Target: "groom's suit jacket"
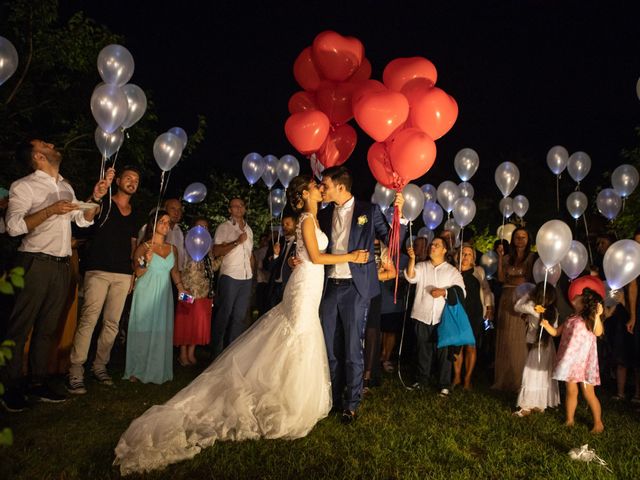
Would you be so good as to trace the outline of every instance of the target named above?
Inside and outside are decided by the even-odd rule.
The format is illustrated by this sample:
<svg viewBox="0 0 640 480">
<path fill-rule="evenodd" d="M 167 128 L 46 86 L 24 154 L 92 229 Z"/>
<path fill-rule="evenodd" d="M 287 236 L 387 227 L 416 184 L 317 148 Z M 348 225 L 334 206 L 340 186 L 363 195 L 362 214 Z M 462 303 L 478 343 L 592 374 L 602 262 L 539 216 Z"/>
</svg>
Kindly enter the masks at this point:
<svg viewBox="0 0 640 480">
<path fill-rule="evenodd" d="M 360 249 L 369 251 L 369 261 L 365 264 L 349 263 L 353 283 L 358 292 L 362 297 L 370 299 L 378 295 L 380 291 L 374 252 L 374 241 L 376 237 L 387 245 L 390 228 L 378 205 L 354 199 L 354 210 L 349 235 L 348 248 L 349 252 Z M 327 253 L 331 253 L 332 241 L 332 221 L 335 204 L 331 204 L 318 212 L 318 220 L 322 231 L 327 235 L 329 242 Z M 400 238 L 401 246 L 406 232 L 405 227 L 401 227 Z"/>
</svg>

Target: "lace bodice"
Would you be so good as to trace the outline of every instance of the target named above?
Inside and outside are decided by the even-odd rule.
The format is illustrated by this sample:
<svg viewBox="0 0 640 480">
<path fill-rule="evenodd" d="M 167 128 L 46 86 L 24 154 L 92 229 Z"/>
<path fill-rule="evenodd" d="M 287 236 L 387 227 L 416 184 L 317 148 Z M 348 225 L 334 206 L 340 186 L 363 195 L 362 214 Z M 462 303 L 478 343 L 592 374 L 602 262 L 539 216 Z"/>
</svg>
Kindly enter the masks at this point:
<svg viewBox="0 0 640 480">
<path fill-rule="evenodd" d="M 315 225 L 316 238 L 318 243 L 318 247 L 321 252 L 325 252 L 328 245 L 328 238 L 318 226 L 316 218 L 311 213 L 305 212 L 300 215 L 297 223 L 296 232 L 296 238 L 297 242 L 296 255 L 297 256 L 304 261 L 311 262 L 311 261 L 302 236 L 302 225 L 305 219 L 311 218 Z"/>
</svg>

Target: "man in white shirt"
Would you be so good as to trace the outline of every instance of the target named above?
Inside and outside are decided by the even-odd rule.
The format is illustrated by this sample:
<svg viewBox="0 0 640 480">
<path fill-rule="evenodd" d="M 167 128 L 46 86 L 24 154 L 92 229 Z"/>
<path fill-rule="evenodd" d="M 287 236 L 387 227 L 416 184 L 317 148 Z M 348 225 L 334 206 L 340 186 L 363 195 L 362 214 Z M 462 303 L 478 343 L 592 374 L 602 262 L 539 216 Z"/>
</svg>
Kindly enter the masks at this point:
<svg viewBox="0 0 640 480">
<path fill-rule="evenodd" d="M 429 248 L 430 259 L 416 264 L 416 257 L 413 248 L 408 248 L 409 263 L 405 272 L 405 278 L 409 283 L 417 284 L 411 316 L 415 320 L 417 356 L 416 383 L 413 387 L 418 388 L 425 387 L 429 380 L 433 356 L 437 354 L 438 364 L 438 382 L 441 396 L 446 397 L 450 393 L 452 364 L 449 354 L 448 348 L 437 348 L 437 331 L 445 305 L 449 288 L 458 287 L 464 296 L 465 290 L 463 278 L 459 271 L 446 261 L 447 248 L 445 239 L 437 237 L 432 242 Z"/>
<path fill-rule="evenodd" d="M 87 227 L 92 224 L 103 197 L 107 191 L 114 175 L 113 169 L 109 169 L 106 178 L 96 183 L 90 201 L 95 205 L 79 204 L 72 187 L 59 173 L 62 157 L 52 144 L 36 139 L 19 146 L 16 152 L 18 160 L 28 164 L 35 172 L 16 181 L 11 185 L 6 220 L 7 231 L 12 236 L 24 235 L 18 254 L 17 264 L 25 269 L 25 287 L 17 296 L 15 306 L 9 320 L 6 338 L 15 342 L 12 359 L 7 363 L 6 374 L 8 388 L 1 402 L 8 411 L 21 411 L 27 407 L 22 376 L 24 346 L 29 332 L 33 329 L 29 354 L 30 376 L 27 393 L 39 401 L 58 402 L 66 399 L 50 389 L 44 382 L 59 320 L 68 292 L 70 277 L 71 233 L 71 221 L 75 222 L 79 227 Z"/>
<path fill-rule="evenodd" d="M 215 256 L 223 256 L 218 284 L 218 308 L 214 317 L 212 332 L 212 345 L 214 358 L 218 356 L 228 344 L 232 342 L 249 327 L 246 320 L 250 302 L 252 281 L 252 266 L 253 234 L 244 217 L 246 211 L 244 201 L 239 198 L 232 198 L 229 203 L 230 219 L 219 225 L 215 231 L 213 252 Z"/>
</svg>

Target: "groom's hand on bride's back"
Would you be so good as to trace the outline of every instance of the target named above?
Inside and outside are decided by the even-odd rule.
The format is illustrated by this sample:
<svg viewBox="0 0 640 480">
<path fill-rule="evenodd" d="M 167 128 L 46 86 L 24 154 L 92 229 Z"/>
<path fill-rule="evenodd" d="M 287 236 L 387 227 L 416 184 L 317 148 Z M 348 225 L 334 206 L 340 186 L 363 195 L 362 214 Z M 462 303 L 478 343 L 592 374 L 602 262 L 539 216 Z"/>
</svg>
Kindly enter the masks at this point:
<svg viewBox="0 0 640 480">
<path fill-rule="evenodd" d="M 302 263 L 302 260 L 296 256 L 290 256 L 287 261 L 290 268 L 294 269 L 295 267 L 301 263 Z"/>
</svg>

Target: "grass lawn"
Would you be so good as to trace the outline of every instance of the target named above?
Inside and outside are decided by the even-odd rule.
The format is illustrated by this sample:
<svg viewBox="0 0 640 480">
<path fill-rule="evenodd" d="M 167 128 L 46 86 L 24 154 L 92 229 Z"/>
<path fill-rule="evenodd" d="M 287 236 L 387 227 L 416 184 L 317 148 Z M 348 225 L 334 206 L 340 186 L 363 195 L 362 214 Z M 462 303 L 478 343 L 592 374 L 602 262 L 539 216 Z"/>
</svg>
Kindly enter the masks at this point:
<svg viewBox="0 0 640 480">
<path fill-rule="evenodd" d="M 383 382 L 362 404 L 358 421 L 354 425 L 344 426 L 333 416 L 318 424 L 307 438 L 291 441 L 255 441 L 218 443 L 193 459 L 138 478 L 161 479 L 255 478 L 276 479 L 354 478 L 409 479 L 441 478 L 486 479 L 547 478 L 640 479 L 640 413 L 626 404 L 603 401 L 605 432 L 597 437 L 589 433 L 591 419 L 583 399 L 578 410 L 576 427 L 568 429 L 563 426 L 563 410 L 558 410 L 523 418 L 512 417 L 514 397 L 491 392 L 482 380 L 473 392 L 455 390 L 449 399 L 438 398 L 434 391 L 405 391 L 396 376 L 386 376 Z M 113 388 L 90 383 L 88 395 L 73 398 L 61 405 L 39 404 L 29 411 L 0 417 L 0 425 L 12 427 L 15 438 L 14 446 L 0 449 L 0 479 L 99 479 L 120 477 L 118 471 L 112 466 L 114 445 L 130 421 L 154 404 L 164 402 L 194 377 L 197 371 L 177 368 L 175 381 L 161 386 L 134 384 L 119 380 Z M 587 442 L 611 466 L 612 474 L 600 466 L 570 460 L 566 452 Z"/>
</svg>

